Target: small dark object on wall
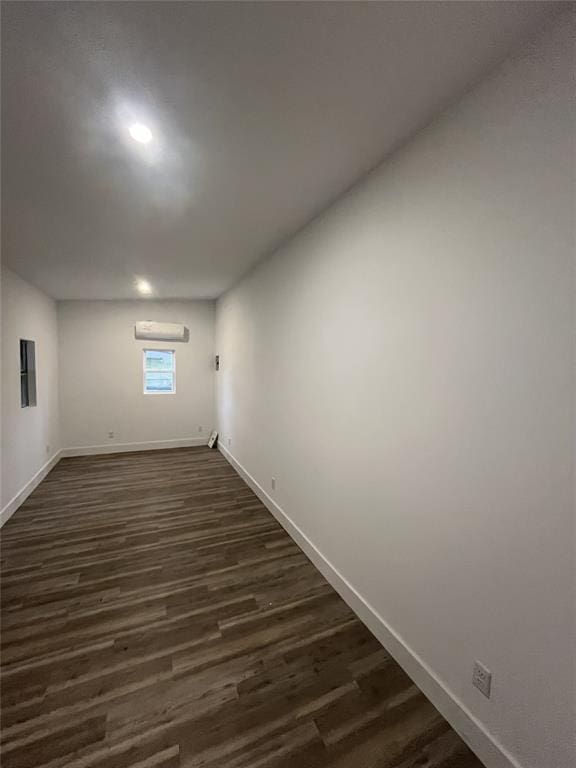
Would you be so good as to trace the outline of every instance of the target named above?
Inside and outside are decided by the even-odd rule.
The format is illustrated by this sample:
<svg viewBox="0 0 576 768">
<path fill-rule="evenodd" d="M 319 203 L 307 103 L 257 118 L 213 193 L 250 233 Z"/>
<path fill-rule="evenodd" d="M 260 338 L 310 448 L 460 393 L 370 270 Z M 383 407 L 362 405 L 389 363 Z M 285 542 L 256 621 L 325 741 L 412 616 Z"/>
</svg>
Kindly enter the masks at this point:
<svg viewBox="0 0 576 768">
<path fill-rule="evenodd" d="M 220 366 L 220 357 L 221 356 L 217 355 L 215 357 L 215 370 L 218 371 Z"/>
</svg>

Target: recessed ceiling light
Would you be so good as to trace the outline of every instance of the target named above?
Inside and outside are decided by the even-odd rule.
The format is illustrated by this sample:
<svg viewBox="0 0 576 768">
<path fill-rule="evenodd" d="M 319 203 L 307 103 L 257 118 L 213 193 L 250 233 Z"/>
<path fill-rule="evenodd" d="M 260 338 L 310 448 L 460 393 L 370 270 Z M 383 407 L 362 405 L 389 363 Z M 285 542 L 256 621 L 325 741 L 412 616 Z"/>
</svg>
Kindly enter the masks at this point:
<svg viewBox="0 0 576 768">
<path fill-rule="evenodd" d="M 152 288 L 149 282 L 143 279 L 139 279 L 136 283 L 136 287 L 139 292 L 144 295 L 148 295 L 152 293 Z"/>
<path fill-rule="evenodd" d="M 152 134 L 150 130 L 146 125 L 139 123 L 133 123 L 129 128 L 129 132 L 132 138 L 139 143 L 146 144 L 150 142 L 152 138 Z"/>
</svg>

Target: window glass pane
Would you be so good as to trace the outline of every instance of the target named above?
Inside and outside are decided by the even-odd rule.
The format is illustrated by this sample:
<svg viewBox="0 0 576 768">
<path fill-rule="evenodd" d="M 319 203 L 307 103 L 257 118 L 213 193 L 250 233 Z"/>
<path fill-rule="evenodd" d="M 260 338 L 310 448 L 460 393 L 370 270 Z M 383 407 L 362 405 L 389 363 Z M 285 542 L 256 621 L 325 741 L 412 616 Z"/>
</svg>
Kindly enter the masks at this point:
<svg viewBox="0 0 576 768">
<path fill-rule="evenodd" d="M 35 342 L 30 340 L 20 339 L 20 378 L 21 400 L 21 407 L 25 407 L 36 406 L 36 380 L 35 357 Z"/>
<path fill-rule="evenodd" d="M 26 349 L 27 343 L 25 340 L 20 340 L 20 367 L 21 373 L 26 373 L 27 369 Z"/>
<path fill-rule="evenodd" d="M 28 379 L 26 373 L 21 373 L 20 379 L 21 385 L 21 407 L 29 407 L 28 386 Z"/>
<path fill-rule="evenodd" d="M 173 351 L 169 350 L 146 350 L 145 356 L 146 364 L 146 371 L 169 371 L 173 369 Z"/>
<path fill-rule="evenodd" d="M 27 380 L 28 386 L 28 406 L 36 406 L 37 402 L 36 387 L 36 375 L 35 352 L 35 341 L 26 341 Z"/>
<path fill-rule="evenodd" d="M 145 372 L 145 391 L 150 393 L 157 392 L 174 392 L 174 374 L 171 372 Z"/>
</svg>

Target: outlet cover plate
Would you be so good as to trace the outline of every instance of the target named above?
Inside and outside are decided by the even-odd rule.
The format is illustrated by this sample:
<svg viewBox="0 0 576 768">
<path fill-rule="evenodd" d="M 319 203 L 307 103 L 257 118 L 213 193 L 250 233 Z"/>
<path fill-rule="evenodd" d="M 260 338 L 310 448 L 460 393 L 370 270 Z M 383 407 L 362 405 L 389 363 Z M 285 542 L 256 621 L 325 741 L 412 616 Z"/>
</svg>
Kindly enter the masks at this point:
<svg viewBox="0 0 576 768">
<path fill-rule="evenodd" d="M 491 690 L 491 683 L 492 673 L 482 664 L 477 660 L 475 659 L 473 671 L 473 685 L 477 688 L 488 698 L 490 698 Z"/>
</svg>

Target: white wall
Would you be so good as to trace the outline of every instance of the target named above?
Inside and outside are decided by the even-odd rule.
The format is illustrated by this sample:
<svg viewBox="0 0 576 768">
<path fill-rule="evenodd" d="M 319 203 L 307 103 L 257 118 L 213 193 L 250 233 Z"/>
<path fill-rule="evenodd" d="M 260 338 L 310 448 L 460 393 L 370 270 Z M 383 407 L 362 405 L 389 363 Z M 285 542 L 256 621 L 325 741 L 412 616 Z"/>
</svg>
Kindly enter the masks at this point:
<svg viewBox="0 0 576 768">
<path fill-rule="evenodd" d="M 167 441 L 167 445 L 205 443 L 214 424 L 214 382 L 213 361 L 214 339 L 214 303 L 206 301 L 66 301 L 58 304 L 60 343 L 61 389 L 61 411 L 63 442 L 65 449 L 94 446 L 108 446 L 111 450 L 127 444 L 156 443 Z M 142 351 L 146 348 L 174 349 L 176 353 L 176 394 L 143 395 Z M 137 341 L 134 337 L 134 325 L 139 319 L 184 323 L 189 329 L 190 335 L 188 343 L 166 343 Z M 111 430 L 115 435 L 112 440 L 107 436 Z"/>
<path fill-rule="evenodd" d="M 500 759 L 484 744 L 483 755 L 489 765 L 504 764 L 506 756 L 526 768 L 567 768 L 576 764 L 574 748 L 574 393 L 573 130 L 571 91 L 573 17 L 564 16 L 521 55 L 515 57 L 219 301 L 217 309 L 217 345 L 223 368 L 217 376 L 217 405 L 223 445 L 250 474 L 452 696 L 501 746 Z M 470 683 L 474 658 L 482 660 L 493 672 L 493 696 L 487 701 Z"/>
<path fill-rule="evenodd" d="M 1 303 L 2 357 L 1 377 L 2 409 L 2 493 L 1 497 L 2 523 L 16 506 L 15 497 L 24 492 L 34 478 L 57 454 L 60 448 L 58 404 L 57 306 L 54 301 L 7 269 L 2 267 Z M 20 339 L 35 340 L 37 379 L 37 407 L 21 408 L 20 395 Z"/>
<path fill-rule="evenodd" d="M 2 375 L 0 369 L 0 525 L 3 524 L 2 520 L 3 516 L 2 513 L 4 505 L 3 502 L 3 485 L 2 478 L 3 474 L 2 465 L 2 422 L 3 418 L 2 415 L 3 408 L 2 403 Z M 0 363 L 2 360 L 2 282 L 3 273 L 1 263 L 1 246 L 0 249 Z"/>
</svg>

